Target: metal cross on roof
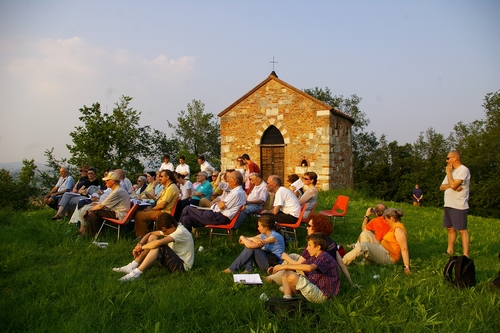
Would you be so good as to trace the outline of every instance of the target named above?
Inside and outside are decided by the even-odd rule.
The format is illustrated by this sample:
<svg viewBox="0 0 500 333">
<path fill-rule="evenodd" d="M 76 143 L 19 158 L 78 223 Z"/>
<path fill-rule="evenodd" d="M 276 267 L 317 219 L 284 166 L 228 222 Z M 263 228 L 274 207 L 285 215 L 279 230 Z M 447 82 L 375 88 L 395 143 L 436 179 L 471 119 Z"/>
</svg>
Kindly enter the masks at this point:
<svg viewBox="0 0 500 333">
<path fill-rule="evenodd" d="M 273 60 L 269 62 L 273 64 L 273 72 L 274 70 L 274 64 L 277 63 L 279 63 L 274 61 L 274 57 L 273 55 Z"/>
</svg>

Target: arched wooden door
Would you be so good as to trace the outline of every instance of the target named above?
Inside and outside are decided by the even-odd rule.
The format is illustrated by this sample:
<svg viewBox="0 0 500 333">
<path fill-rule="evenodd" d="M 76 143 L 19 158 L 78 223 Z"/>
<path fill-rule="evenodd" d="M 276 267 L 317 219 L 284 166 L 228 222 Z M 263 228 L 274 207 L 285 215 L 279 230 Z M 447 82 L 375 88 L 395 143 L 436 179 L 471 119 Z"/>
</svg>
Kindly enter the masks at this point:
<svg viewBox="0 0 500 333">
<path fill-rule="evenodd" d="M 261 171 L 264 181 L 266 181 L 268 176 L 273 175 L 278 175 L 284 181 L 284 151 L 285 146 L 283 137 L 280 132 L 275 126 L 271 125 L 263 134 L 260 145 L 261 159 Z"/>
</svg>

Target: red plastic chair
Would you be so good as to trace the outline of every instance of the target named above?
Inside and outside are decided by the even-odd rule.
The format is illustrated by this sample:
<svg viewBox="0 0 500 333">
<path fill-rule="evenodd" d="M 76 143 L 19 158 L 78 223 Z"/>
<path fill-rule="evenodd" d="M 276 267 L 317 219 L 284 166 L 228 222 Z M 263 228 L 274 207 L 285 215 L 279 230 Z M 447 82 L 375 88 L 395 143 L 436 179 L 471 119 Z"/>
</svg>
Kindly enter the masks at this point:
<svg viewBox="0 0 500 333">
<path fill-rule="evenodd" d="M 324 215 L 329 216 L 330 220 L 333 216 L 334 221 L 332 222 L 335 222 L 337 217 L 342 218 L 344 222 L 345 221 L 345 217 L 347 213 L 348 207 L 349 197 L 341 195 L 339 195 L 336 199 L 336 200 L 331 210 L 320 211 L 320 214 Z"/>
<path fill-rule="evenodd" d="M 244 204 L 238 211 L 232 219 L 229 224 L 223 225 L 206 225 L 205 228 L 209 228 L 210 229 L 209 240 L 209 250 L 211 247 L 212 235 L 229 236 L 231 245 L 233 245 L 233 228 L 242 210 L 244 210 Z M 214 229 L 219 229 L 225 232 L 214 232 Z"/>
<path fill-rule="evenodd" d="M 307 204 L 303 204 L 301 208 L 301 211 L 296 223 L 292 224 L 284 223 L 279 223 L 279 226 L 285 228 L 283 231 L 286 233 L 292 234 L 294 235 L 294 239 L 298 248 L 298 239 L 296 233 L 296 229 L 300 227 L 300 226 L 303 221 L 303 216 L 306 210 Z M 292 229 L 293 230 L 288 230 L 288 229 Z"/>
<path fill-rule="evenodd" d="M 134 204 L 123 218 L 120 220 L 108 217 L 103 217 L 104 221 L 94 239 L 94 242 L 97 241 L 101 231 L 105 225 L 112 228 L 117 230 L 117 241 L 119 241 L 120 237 L 120 227 L 126 225 L 133 217 L 135 213 L 139 206 L 138 204 Z"/>
<path fill-rule="evenodd" d="M 318 203 L 317 201 L 312 208 L 308 216 L 306 217 L 308 218 L 303 218 L 301 222 L 306 224 L 311 220 L 312 216 L 314 213 L 316 207 Z"/>
<path fill-rule="evenodd" d="M 179 196 L 178 196 L 171 211 L 170 215 L 173 216 L 174 216 L 179 199 Z M 156 223 L 158 218 L 157 217 L 152 219 L 153 223 L 153 231 L 157 230 L 156 229 Z"/>
</svg>

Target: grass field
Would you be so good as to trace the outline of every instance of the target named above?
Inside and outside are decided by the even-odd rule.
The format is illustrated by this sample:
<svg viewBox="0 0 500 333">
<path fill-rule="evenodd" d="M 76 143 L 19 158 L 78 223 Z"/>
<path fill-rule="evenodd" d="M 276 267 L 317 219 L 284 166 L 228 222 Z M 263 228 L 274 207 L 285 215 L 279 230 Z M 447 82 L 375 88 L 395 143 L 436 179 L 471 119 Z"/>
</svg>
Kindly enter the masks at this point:
<svg viewBox="0 0 500 333">
<path fill-rule="evenodd" d="M 232 276 L 221 273 L 234 259 L 241 249 L 239 244 L 232 250 L 226 237 L 215 238 L 212 249 L 208 251 L 208 234 L 203 230 L 195 241 L 195 248 L 201 245 L 206 249 L 196 255 L 194 268 L 186 274 L 168 274 L 157 266 L 146 271 L 139 280 L 121 284 L 116 280 L 121 276 L 110 269 L 130 262 L 134 236 L 128 234 L 117 244 L 114 232 L 110 232 L 101 240 L 110 242 L 105 250 L 95 246 L 87 239 L 77 237 L 76 227 L 50 220 L 54 211 L 46 210 L 21 213 L 0 210 L 0 328 L 4 332 L 308 332 L 500 332 L 500 290 L 493 288 L 491 282 L 500 269 L 497 256 L 500 249 L 499 220 L 469 216 L 469 229 L 471 236 L 471 258 L 475 259 L 477 286 L 469 289 L 456 289 L 443 281 L 442 270 L 448 258 L 443 254 L 446 248 L 446 231 L 441 227 L 442 209 L 390 203 L 386 206 L 402 208 L 405 213 L 403 220 L 408 231 L 412 274 L 406 277 L 401 266 L 352 265 L 349 270 L 354 282 L 362 285 L 362 289 L 352 289 L 343 276 L 339 296 L 325 303 L 311 305 L 320 321 L 313 316 L 279 318 L 265 311 L 259 296 L 263 292 L 270 296 L 280 295 L 276 285 L 249 286 L 232 283 Z M 354 192 L 320 192 L 320 202 L 316 210 L 329 209 L 338 194 L 347 194 L 351 199 L 346 222 L 337 221 L 332 238 L 340 244 L 353 243 L 357 238 L 366 208 L 378 202 Z M 255 234 L 255 225 L 248 221 L 237 233 L 248 235 Z M 299 231 L 300 246 L 305 246 L 305 229 Z M 297 252 L 292 246 L 287 252 Z"/>
</svg>

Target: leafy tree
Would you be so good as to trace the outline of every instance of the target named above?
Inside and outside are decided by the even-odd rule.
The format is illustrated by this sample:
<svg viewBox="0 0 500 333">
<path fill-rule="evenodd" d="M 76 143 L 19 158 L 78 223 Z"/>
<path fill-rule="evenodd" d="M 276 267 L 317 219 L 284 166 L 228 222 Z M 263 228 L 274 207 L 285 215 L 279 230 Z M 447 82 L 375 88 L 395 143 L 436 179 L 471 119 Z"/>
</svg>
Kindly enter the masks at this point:
<svg viewBox="0 0 500 333">
<path fill-rule="evenodd" d="M 79 110 L 82 115 L 79 119 L 83 124 L 70 133 L 73 142 L 72 146 L 68 143 L 67 147 L 71 154 L 70 163 L 77 166 L 86 165 L 96 167 L 100 173 L 106 169 L 121 168 L 132 174 L 141 174 L 144 170 L 144 162 L 152 160 L 160 160 L 162 152 L 158 150 L 157 138 L 161 137 L 161 132 L 152 130 L 149 126 L 140 126 L 139 122 L 141 113 L 129 106 L 132 97 L 122 96 L 115 106 L 111 114 L 101 111 L 100 103 L 95 103 L 90 107 L 85 106 Z"/>
<path fill-rule="evenodd" d="M 173 124 L 167 121 L 169 127 L 174 129 L 173 139 L 179 143 L 179 149 L 178 154 L 186 157 L 186 163 L 191 166 L 191 174 L 195 174 L 199 169 L 197 162 L 197 156 L 202 155 L 216 168 L 220 163 L 220 127 L 217 119 L 213 114 L 204 112 L 205 105 L 201 101 L 193 99 L 187 106 L 187 111 L 181 110 L 177 120 L 177 124 Z"/>
<path fill-rule="evenodd" d="M 147 168 L 153 170 L 157 170 L 160 166 L 162 162 L 162 156 L 166 154 L 171 157 L 171 162 L 175 164 L 174 157 L 179 155 L 179 143 L 177 139 L 167 138 L 166 134 L 158 130 L 154 129 L 151 134 L 154 144 L 151 148 L 149 153 L 150 159 L 146 164 Z"/>
<path fill-rule="evenodd" d="M 37 185 L 36 171 L 37 169 L 33 159 L 29 161 L 24 158 L 22 170 L 18 173 L 17 178 L 12 177 L 8 171 L 4 169 L 0 169 L 0 188 L 2 189 L 0 192 L 0 205 L 1 209 L 9 208 L 18 209 L 26 209 L 31 207 L 35 198 L 39 197 L 39 191 Z"/>
<path fill-rule="evenodd" d="M 413 157 L 411 162 L 414 169 L 408 179 L 409 187 L 413 188 L 417 183 L 424 193 L 424 205 L 442 206 L 443 202 L 443 193 L 439 191 L 439 187 L 445 176 L 445 159 L 447 152 L 451 149 L 450 139 L 445 138 L 442 134 L 438 133 L 431 127 L 425 133 L 420 133 L 419 137 L 413 145 Z M 407 189 L 411 193 L 410 188 Z"/>
<path fill-rule="evenodd" d="M 59 171 L 61 166 L 67 166 L 70 170 L 70 174 L 75 175 L 77 171 L 75 167 L 69 166 L 67 159 L 63 158 L 59 160 L 55 157 L 53 152 L 55 148 L 51 148 L 50 150 L 47 149 L 43 154 L 47 157 L 47 161 L 46 166 L 50 169 L 47 171 L 39 171 L 39 177 L 40 175 L 39 183 L 41 192 L 45 194 L 49 192 L 53 188 L 57 181 L 59 177 Z"/>
<path fill-rule="evenodd" d="M 359 109 L 359 104 L 361 101 L 363 99 L 355 94 L 347 98 L 344 98 L 343 95 L 337 95 L 333 96 L 332 93 L 328 87 L 322 88 L 316 87 L 311 89 L 304 89 L 303 91 L 308 94 L 321 101 L 329 105 L 333 108 L 338 108 L 342 112 L 354 119 L 353 130 L 354 136 L 363 133 L 366 127 L 370 122 L 365 113 Z"/>
</svg>

